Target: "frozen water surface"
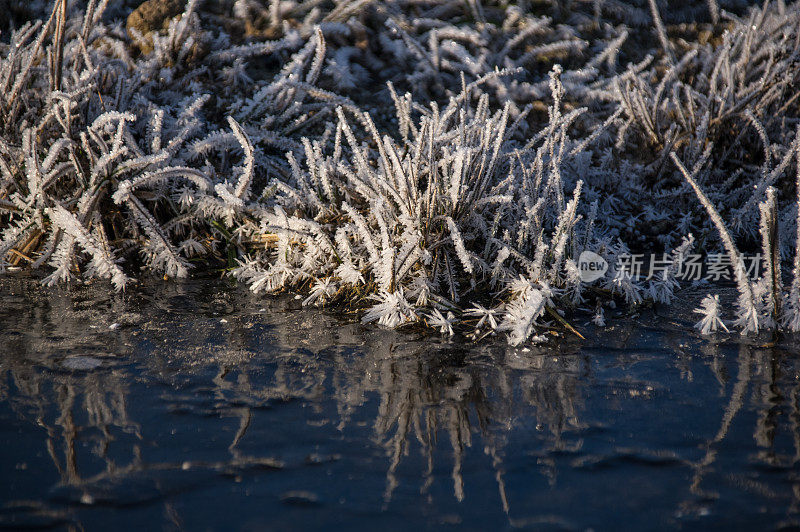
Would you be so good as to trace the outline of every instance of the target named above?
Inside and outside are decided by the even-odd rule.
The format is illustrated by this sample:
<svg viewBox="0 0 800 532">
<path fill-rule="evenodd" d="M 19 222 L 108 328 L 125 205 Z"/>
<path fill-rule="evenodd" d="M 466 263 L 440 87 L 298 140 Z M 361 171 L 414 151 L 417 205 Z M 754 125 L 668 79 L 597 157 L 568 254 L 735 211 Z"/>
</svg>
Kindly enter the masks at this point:
<svg viewBox="0 0 800 532">
<path fill-rule="evenodd" d="M 499 341 L 471 345 L 469 341 L 368 327 L 333 312 L 304 309 L 295 298 L 262 298 L 222 281 L 148 283 L 117 296 L 101 286 L 46 290 L 27 278 L 7 278 L 0 281 L 0 526 L 81 529 L 195 530 L 330 529 L 334 526 L 367 529 L 561 529 L 781 527 L 797 524 L 800 505 L 800 361 L 796 344 L 787 339 L 701 338 L 690 326 L 695 317 L 643 310 L 639 316 L 614 318 L 605 329 L 575 321 L 587 339 L 562 338 L 547 347 L 511 348 Z"/>
</svg>

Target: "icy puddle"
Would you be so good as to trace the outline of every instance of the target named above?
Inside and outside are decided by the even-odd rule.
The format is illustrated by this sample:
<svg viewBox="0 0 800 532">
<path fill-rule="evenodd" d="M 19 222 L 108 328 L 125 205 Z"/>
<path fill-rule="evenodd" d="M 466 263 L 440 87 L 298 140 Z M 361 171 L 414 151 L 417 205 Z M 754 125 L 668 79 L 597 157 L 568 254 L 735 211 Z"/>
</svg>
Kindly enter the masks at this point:
<svg viewBox="0 0 800 532">
<path fill-rule="evenodd" d="M 574 321 L 587 339 L 565 338 L 552 347 L 509 348 L 499 340 L 472 346 L 463 341 L 365 327 L 329 312 L 301 308 L 298 300 L 255 297 L 225 282 L 153 283 L 118 297 L 104 287 L 46 290 L 26 279 L 3 279 L 0 290 L 0 526 L 86 529 L 191 530 L 330 529 L 334 526 L 378 530 L 463 528 L 478 529 L 528 528 L 561 529 L 779 527 L 800 522 L 800 360 L 796 343 L 726 337 L 715 344 L 692 331 L 690 315 L 666 318 L 649 309 L 632 318 L 609 318 L 610 327 L 600 328 Z"/>
</svg>

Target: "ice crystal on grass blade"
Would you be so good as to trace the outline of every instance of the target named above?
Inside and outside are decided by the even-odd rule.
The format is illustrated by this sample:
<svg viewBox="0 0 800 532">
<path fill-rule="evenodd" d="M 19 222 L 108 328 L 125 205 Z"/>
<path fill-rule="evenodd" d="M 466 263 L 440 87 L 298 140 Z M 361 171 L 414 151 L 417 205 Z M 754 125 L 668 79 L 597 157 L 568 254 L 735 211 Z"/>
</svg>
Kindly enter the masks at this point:
<svg viewBox="0 0 800 532">
<path fill-rule="evenodd" d="M 530 289 L 516 298 L 506 305 L 505 309 L 504 318 L 498 329 L 500 331 L 507 331 L 509 344 L 514 345 L 518 345 L 524 342 L 534 332 L 535 328 L 536 322 L 545 310 L 545 298 L 539 290 L 534 289 Z"/>
<path fill-rule="evenodd" d="M 477 303 L 474 303 L 473 308 L 465 310 L 465 315 L 480 318 L 475 326 L 476 332 L 486 326 L 487 326 L 492 330 L 498 329 L 498 324 L 497 320 L 499 316 L 501 309 L 495 309 L 487 308 Z"/>
<path fill-rule="evenodd" d="M 130 280 L 119 267 L 106 242 L 101 241 L 98 237 L 87 231 L 74 215 L 59 205 L 57 205 L 48 211 L 49 216 L 53 223 L 66 234 L 66 238 L 76 243 L 87 253 L 91 255 L 91 261 L 87 270 L 87 277 L 109 278 L 118 290 L 122 290 Z M 61 267 L 62 262 L 54 258 L 54 266 Z"/>
<path fill-rule="evenodd" d="M 402 288 L 394 293 L 382 292 L 374 296 L 373 299 L 380 302 L 367 310 L 362 319 L 363 323 L 377 322 L 380 325 L 390 328 L 395 328 L 402 325 L 416 321 L 418 318 L 418 314 L 412 305 L 406 300 Z"/>
<path fill-rule="evenodd" d="M 605 327 L 606 323 L 602 306 L 598 306 L 594 315 L 592 319 L 592 323 L 599 327 Z"/>
<path fill-rule="evenodd" d="M 727 332 L 729 332 L 724 322 L 720 316 L 721 311 L 719 299 L 718 295 L 713 295 L 708 294 L 701 302 L 701 306 L 693 311 L 702 315 L 702 319 L 694 326 L 704 335 L 707 335 L 717 331 L 720 328 Z"/>
<path fill-rule="evenodd" d="M 303 305 L 310 305 L 308 304 L 320 305 L 332 297 L 337 293 L 338 288 L 332 278 L 325 278 L 314 283 L 311 288 L 309 296 L 303 300 Z"/>
<path fill-rule="evenodd" d="M 427 315 L 426 319 L 429 326 L 439 330 L 441 334 L 447 334 L 449 337 L 455 335 L 453 327 L 457 322 L 452 312 L 448 311 L 446 316 L 443 315 L 439 309 L 435 309 Z"/>
<path fill-rule="evenodd" d="M 623 270 L 617 270 L 607 286 L 611 289 L 612 294 L 619 294 L 623 296 L 627 304 L 632 305 L 637 305 L 643 301 L 642 294 L 642 289 L 639 283 L 631 276 L 630 272 Z"/>
<path fill-rule="evenodd" d="M 649 281 L 648 292 L 653 301 L 667 304 L 671 303 L 676 289 L 680 286 L 677 280 L 677 276 L 688 254 L 694 243 L 694 238 L 691 234 L 684 238 L 682 244 L 675 249 L 670 255 L 668 261 L 668 265 L 662 264 L 661 274 Z"/>
</svg>

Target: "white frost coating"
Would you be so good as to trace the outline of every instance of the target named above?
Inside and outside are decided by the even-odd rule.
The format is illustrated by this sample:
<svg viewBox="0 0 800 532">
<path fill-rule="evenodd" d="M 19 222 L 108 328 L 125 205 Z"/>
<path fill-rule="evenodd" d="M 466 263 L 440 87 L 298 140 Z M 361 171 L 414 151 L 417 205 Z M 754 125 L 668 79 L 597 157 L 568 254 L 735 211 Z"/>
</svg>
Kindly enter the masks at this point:
<svg viewBox="0 0 800 532">
<path fill-rule="evenodd" d="M 634 306 L 645 299 L 672 305 L 694 233 L 704 245 L 702 252 L 716 253 L 712 224 L 733 264 L 739 292 L 735 325 L 745 333 L 775 327 L 800 332 L 800 151 L 796 91 L 800 78 L 800 4 L 766 3 L 733 16 L 709 0 L 707 14 L 727 27 L 713 26 L 709 42 L 678 41 L 666 31 L 656 0 L 637 6 L 616 1 L 571 3 L 568 18 L 538 17 L 514 6 L 504 10 L 474 2 L 388 0 L 379 6 L 366 0 L 333 3 L 235 2 L 230 27 L 251 26 L 247 45 L 206 19 L 203 3 L 191 0 L 181 15 L 160 22 L 157 31 L 123 28 L 105 2 L 86 2 L 31 3 L 32 22 L 13 20 L 0 48 L 0 270 L 12 265 L 46 269 L 47 285 L 75 277 L 110 279 L 119 290 L 137 273 L 185 278 L 195 266 L 226 269 L 257 293 L 299 288 L 307 305 L 340 302 L 345 294 L 358 304 L 378 298 L 363 317 L 387 327 L 421 322 L 448 334 L 488 335 L 500 330 L 518 344 L 571 320 L 570 308 L 595 308 L 595 323 L 606 323 L 601 309 L 621 299 Z M 650 279 L 630 278 L 615 265 L 633 250 L 663 255 L 669 266 Z M 654 25 L 658 40 L 631 65 L 618 65 L 625 40 L 645 42 Z M 594 285 L 582 281 L 579 257 L 587 251 L 610 265 Z M 762 277 L 748 278 L 739 259 L 760 242 L 766 265 Z M 795 254 L 793 280 L 787 288 L 781 282 L 781 259 Z M 707 318 L 700 329 L 724 331 L 724 323 Z M 673 5 L 680 20 L 694 11 Z M 798 175 L 794 188 L 785 178 L 793 171 Z M 274 73 L 260 64 L 282 65 Z"/>
<path fill-rule="evenodd" d="M 718 329 L 722 329 L 728 333 L 728 329 L 721 317 L 721 309 L 718 295 L 709 295 L 702 300 L 700 308 L 694 309 L 694 312 L 702 315 L 702 318 L 695 326 L 704 336 L 718 331 Z"/>
</svg>

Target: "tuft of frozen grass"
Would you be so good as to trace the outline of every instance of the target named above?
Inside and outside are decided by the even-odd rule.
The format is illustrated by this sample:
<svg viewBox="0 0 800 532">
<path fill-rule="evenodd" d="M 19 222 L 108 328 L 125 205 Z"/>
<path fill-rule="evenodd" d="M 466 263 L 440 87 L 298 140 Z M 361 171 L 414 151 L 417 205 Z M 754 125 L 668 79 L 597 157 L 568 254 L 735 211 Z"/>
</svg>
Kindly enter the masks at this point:
<svg viewBox="0 0 800 532">
<path fill-rule="evenodd" d="M 237 69 L 247 79 L 244 59 L 298 47 L 300 39 L 296 33 L 261 48 L 231 46 L 224 34 L 216 37 L 216 52 L 208 53 L 215 36 L 201 27 L 197 2 L 189 0 L 184 13 L 168 22 L 167 29 L 133 37 L 138 46 L 145 39 L 150 50 L 133 61 L 118 30 L 101 22 L 107 2 L 90 2 L 85 11 L 57 0 L 47 20 L 26 24 L 11 35 L 9 45 L 0 45 L 0 121 L 3 129 L 0 150 L 0 267 L 24 259 L 35 268 L 49 266 L 54 270 L 44 279 L 47 284 L 66 281 L 81 272 L 85 278 L 109 278 L 121 290 L 132 280 L 119 264 L 141 262 L 148 268 L 170 277 L 186 277 L 192 267 L 188 259 L 216 254 L 213 225 L 217 218 L 232 221 L 230 204 L 241 207 L 248 198 L 259 167 L 283 166 L 284 162 L 270 164 L 245 133 L 245 126 L 229 117 L 230 135 L 214 129 L 202 112 L 210 98 L 198 81 L 208 69 L 199 62 L 202 55 L 214 67 Z M 319 69 L 320 57 L 308 67 L 312 70 L 302 81 L 295 76 L 306 67 L 306 56 L 325 47 L 319 30 L 305 54 L 295 58 L 284 72 L 307 85 L 303 92 L 288 84 L 294 80 L 282 77 L 267 86 L 266 95 L 247 104 L 252 111 L 266 100 L 272 107 L 288 99 L 295 114 L 305 112 L 302 95 L 311 91 Z M 277 133 L 256 137 L 260 143 L 297 146 Z M 272 123 L 302 129 L 304 121 L 296 115 L 280 117 Z M 238 145 L 244 154 L 242 167 L 232 167 L 227 152 Z M 217 177 L 226 174 L 233 177 L 232 184 Z"/>
<path fill-rule="evenodd" d="M 447 316 L 473 293 L 482 293 L 499 283 L 506 284 L 511 298 L 507 304 L 500 302 L 487 319 L 499 330 L 508 331 L 511 343 L 521 343 L 533 333 L 546 303 L 553 306 L 551 286 L 558 288 L 577 281 L 568 275 L 568 260 L 578 247 L 569 245 L 576 237 L 582 182 L 576 181 L 569 201 L 562 169 L 573 156 L 565 132 L 576 116 L 563 116 L 559 103 L 564 91 L 560 81 L 561 69 L 555 68 L 550 79 L 555 102 L 550 109 L 551 122 L 533 145 L 524 146 L 513 140 L 515 123 L 509 123 L 509 106 L 492 113 L 486 95 L 477 94 L 475 85 L 468 85 L 443 108 L 412 106 L 419 115 L 411 116 L 410 107 L 397 98 L 397 124 L 401 124 L 399 141 L 385 134 L 382 138 L 369 114 L 337 108 L 338 122 L 329 144 L 304 138 L 305 169 L 288 153 L 292 176 L 274 179 L 269 186 L 275 195 L 266 201 L 244 206 L 231 203 L 231 207 L 258 220 L 252 227 L 254 239 L 263 238 L 263 231 L 277 235 L 277 247 L 257 251 L 232 272 L 235 277 L 251 283 L 253 290 L 277 291 L 312 277 L 335 280 L 339 285 L 373 293 L 381 301 L 364 315 L 366 320 L 396 326 L 425 315 L 438 328 L 450 329 L 457 322 Z M 538 305 L 532 299 L 539 289 L 549 294 Z M 538 288 L 527 291 L 514 288 L 520 280 Z M 405 292 L 418 296 L 414 305 L 405 300 Z M 357 142 L 357 135 L 366 135 L 371 144 Z M 499 327 L 495 315 L 503 317 Z M 583 238 L 581 246 L 592 245 Z"/>
</svg>

